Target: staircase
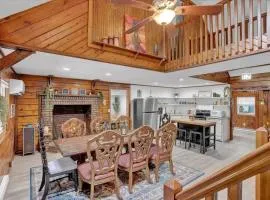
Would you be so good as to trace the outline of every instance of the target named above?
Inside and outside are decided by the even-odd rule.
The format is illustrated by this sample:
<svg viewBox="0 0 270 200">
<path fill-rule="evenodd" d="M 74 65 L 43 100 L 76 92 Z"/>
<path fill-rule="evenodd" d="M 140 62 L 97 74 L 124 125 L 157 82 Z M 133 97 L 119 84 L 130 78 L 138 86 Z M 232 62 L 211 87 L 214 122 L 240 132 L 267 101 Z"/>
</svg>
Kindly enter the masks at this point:
<svg viewBox="0 0 270 200">
<path fill-rule="evenodd" d="M 202 199 L 209 200 L 217 200 L 217 193 L 222 190 L 228 188 L 227 199 L 230 200 L 242 200 L 242 182 L 247 179 L 251 177 L 256 176 L 256 200 L 266 200 L 270 199 L 270 144 L 268 131 L 264 128 L 261 128 L 256 131 L 256 143 L 257 149 L 253 152 L 245 156 L 241 159 L 224 168 L 210 176 L 204 179 L 198 183 L 186 189 L 183 189 L 180 183 L 175 180 L 171 180 L 167 182 L 164 186 L 164 200 L 198 200 Z"/>
<path fill-rule="evenodd" d="M 165 67 L 165 71 L 173 71 L 212 63 L 231 59 L 252 54 L 269 51 L 270 45 L 270 1 L 266 1 L 266 5 L 263 3 L 263 7 L 267 6 L 268 10 L 262 9 L 262 0 L 224 0 L 219 3 L 223 8 L 223 11 L 218 15 L 206 15 L 198 17 L 187 18 L 180 24 L 173 28 L 167 30 L 166 42 L 167 46 L 167 63 Z"/>
</svg>

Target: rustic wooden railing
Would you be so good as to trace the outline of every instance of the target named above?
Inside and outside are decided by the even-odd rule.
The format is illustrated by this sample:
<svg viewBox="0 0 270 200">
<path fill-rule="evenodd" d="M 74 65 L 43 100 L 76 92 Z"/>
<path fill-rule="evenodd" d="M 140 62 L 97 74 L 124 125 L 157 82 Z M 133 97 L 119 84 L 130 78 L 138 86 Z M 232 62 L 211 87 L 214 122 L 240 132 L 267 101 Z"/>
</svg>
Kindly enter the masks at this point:
<svg viewBox="0 0 270 200">
<path fill-rule="evenodd" d="M 171 180 L 167 182 L 164 186 L 164 199 L 167 200 L 197 200 L 201 199 L 212 200 L 217 199 L 217 193 L 222 190 L 228 188 L 228 192 L 227 199 L 232 200 L 242 200 L 242 182 L 247 179 L 251 177 L 256 176 L 256 200 L 263 200 L 270 199 L 270 149 L 269 134 L 265 128 L 259 128 L 256 133 L 256 143 L 258 148 L 254 151 L 228 166 L 188 188 L 183 190 L 181 184 L 175 180 Z"/>
<path fill-rule="evenodd" d="M 199 17 L 195 17 L 193 19 L 188 19 L 187 23 L 183 23 L 172 31 L 168 31 L 167 40 L 167 56 L 168 62 L 166 65 L 166 71 L 172 71 L 180 69 L 219 61 L 250 54 L 270 48 L 270 1 L 266 1 L 267 10 L 262 9 L 262 0 L 224 0 L 218 3 L 224 8 L 219 15 L 206 15 Z"/>
</svg>

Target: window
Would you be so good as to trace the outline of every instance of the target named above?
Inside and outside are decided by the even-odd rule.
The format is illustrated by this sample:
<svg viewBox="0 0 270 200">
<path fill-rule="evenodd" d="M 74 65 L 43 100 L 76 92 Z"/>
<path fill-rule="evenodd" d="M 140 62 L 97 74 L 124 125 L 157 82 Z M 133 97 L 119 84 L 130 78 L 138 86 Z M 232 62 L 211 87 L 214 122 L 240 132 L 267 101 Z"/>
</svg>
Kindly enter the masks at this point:
<svg viewBox="0 0 270 200">
<path fill-rule="evenodd" d="M 1 79 L 0 80 L 0 134 L 1 134 L 6 130 L 6 126 L 8 117 L 8 101 L 9 97 L 8 92 L 8 83 L 5 81 Z"/>
<path fill-rule="evenodd" d="M 237 97 L 237 114 L 240 115 L 244 115 L 255 116 L 255 97 Z"/>
</svg>

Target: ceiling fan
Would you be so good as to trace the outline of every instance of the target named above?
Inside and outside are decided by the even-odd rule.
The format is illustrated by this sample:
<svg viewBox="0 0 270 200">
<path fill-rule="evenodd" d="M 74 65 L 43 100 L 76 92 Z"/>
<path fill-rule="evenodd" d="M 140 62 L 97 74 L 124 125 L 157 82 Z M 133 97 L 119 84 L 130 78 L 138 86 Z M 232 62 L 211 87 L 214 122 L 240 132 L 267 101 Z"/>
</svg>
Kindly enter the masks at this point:
<svg viewBox="0 0 270 200">
<path fill-rule="evenodd" d="M 154 20 L 157 24 L 163 25 L 167 25 L 171 23 L 177 14 L 178 15 L 187 15 L 192 16 L 197 15 L 215 15 L 220 13 L 222 9 L 222 5 L 197 5 L 183 6 L 179 5 L 179 1 L 177 0 L 153 0 L 153 1 L 152 5 L 149 4 L 141 1 L 133 0 L 111 0 L 111 4 L 112 3 L 116 5 L 129 5 L 133 7 L 145 10 L 154 12 L 154 14 L 142 20 L 135 25 L 130 29 L 126 31 L 126 34 L 129 34 L 137 30 L 146 24 Z"/>
</svg>

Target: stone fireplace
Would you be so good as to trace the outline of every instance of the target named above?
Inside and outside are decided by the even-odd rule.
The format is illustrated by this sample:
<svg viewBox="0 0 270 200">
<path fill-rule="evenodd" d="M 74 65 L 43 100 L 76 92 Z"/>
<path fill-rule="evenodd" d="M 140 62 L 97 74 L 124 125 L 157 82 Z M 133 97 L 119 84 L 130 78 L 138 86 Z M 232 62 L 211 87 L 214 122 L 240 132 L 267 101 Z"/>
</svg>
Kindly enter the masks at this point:
<svg viewBox="0 0 270 200">
<path fill-rule="evenodd" d="M 90 125 L 91 118 L 95 117 L 98 113 L 99 97 L 97 96 L 80 96 L 60 95 L 56 95 L 51 99 L 47 99 L 45 95 L 41 95 L 41 106 L 40 115 L 42 119 L 43 117 L 44 123 L 44 127 L 46 127 L 45 135 L 47 139 L 46 144 L 48 144 L 54 139 L 59 137 L 61 133 L 61 124 L 70 119 L 71 118 L 77 118 L 81 120 L 86 122 L 87 126 L 86 127 L 88 131 L 90 129 L 89 125 Z"/>
</svg>

